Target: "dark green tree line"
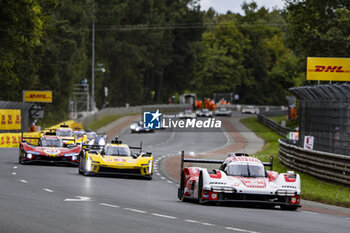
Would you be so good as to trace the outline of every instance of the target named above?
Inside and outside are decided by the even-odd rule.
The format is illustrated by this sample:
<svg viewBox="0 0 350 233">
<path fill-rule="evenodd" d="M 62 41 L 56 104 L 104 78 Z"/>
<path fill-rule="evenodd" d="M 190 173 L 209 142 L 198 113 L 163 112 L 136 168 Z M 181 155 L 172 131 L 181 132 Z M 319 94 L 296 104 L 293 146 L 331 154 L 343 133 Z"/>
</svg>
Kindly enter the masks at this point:
<svg viewBox="0 0 350 233">
<path fill-rule="evenodd" d="M 73 85 L 86 78 L 91 84 L 91 24 L 94 17 L 96 29 L 96 68 L 102 67 L 106 69 L 105 73 L 95 71 L 95 98 L 98 109 L 108 102 L 113 106 L 122 106 L 128 103 L 132 105 L 158 103 L 165 103 L 170 96 L 181 94 L 186 91 L 196 92 L 200 97 L 211 97 L 214 92 L 231 92 L 239 94 L 242 103 L 269 104 L 284 104 L 288 88 L 302 84 L 305 79 L 305 62 L 307 56 L 349 57 L 350 3 L 346 0 L 286 0 L 286 8 L 282 11 L 259 8 L 255 2 L 243 4 L 244 15 L 228 12 L 219 16 L 212 8 L 206 12 L 201 11 L 197 0 L 149 0 L 145 1 L 131 0 L 63 0 L 31 1 L 20 0 L 16 1 L 0 1 L 0 17 L 1 21 L 0 36 L 0 100 L 21 101 L 23 89 L 53 90 L 54 102 L 46 107 L 49 118 L 62 120 L 67 117 L 68 107 Z M 109 89 L 108 96 L 105 96 L 104 86 Z"/>
</svg>

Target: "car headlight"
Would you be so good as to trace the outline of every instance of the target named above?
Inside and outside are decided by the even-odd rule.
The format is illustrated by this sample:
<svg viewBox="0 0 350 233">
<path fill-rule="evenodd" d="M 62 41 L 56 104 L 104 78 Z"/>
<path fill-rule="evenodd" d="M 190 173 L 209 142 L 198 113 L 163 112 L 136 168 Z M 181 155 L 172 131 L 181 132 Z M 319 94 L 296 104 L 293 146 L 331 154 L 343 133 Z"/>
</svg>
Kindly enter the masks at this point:
<svg viewBox="0 0 350 233">
<path fill-rule="evenodd" d="M 97 143 L 100 145 L 105 145 L 106 143 L 104 139 L 105 138 L 100 138 L 99 142 Z"/>
<path fill-rule="evenodd" d="M 40 155 L 40 153 L 39 152 L 31 151 L 27 151 L 28 154 L 36 155 Z"/>
<path fill-rule="evenodd" d="M 211 191 L 216 192 L 232 193 L 235 193 L 236 191 L 237 190 L 233 187 L 226 187 L 212 186 L 211 189 Z"/>
<path fill-rule="evenodd" d="M 138 126 L 137 128 L 136 126 L 135 131 L 139 131 L 140 130 Z"/>
<path fill-rule="evenodd" d="M 297 192 L 294 190 L 277 190 L 276 193 L 276 195 L 283 196 L 293 196 L 297 195 Z"/>
<path fill-rule="evenodd" d="M 134 130 L 136 127 L 136 125 L 132 124 L 130 127 L 130 129 Z"/>
<path fill-rule="evenodd" d="M 149 169 L 148 167 L 149 171 L 149 174 L 153 173 L 152 172 L 152 166 L 153 162 L 151 159 L 149 162 Z"/>
<path fill-rule="evenodd" d="M 86 166 L 85 167 L 87 171 L 90 171 L 92 167 L 92 164 L 90 159 L 89 158 L 86 162 Z"/>
<path fill-rule="evenodd" d="M 68 153 L 64 155 L 65 157 L 78 156 L 78 153 Z"/>
<path fill-rule="evenodd" d="M 28 153 L 27 156 L 28 159 L 32 159 L 32 154 Z"/>
</svg>

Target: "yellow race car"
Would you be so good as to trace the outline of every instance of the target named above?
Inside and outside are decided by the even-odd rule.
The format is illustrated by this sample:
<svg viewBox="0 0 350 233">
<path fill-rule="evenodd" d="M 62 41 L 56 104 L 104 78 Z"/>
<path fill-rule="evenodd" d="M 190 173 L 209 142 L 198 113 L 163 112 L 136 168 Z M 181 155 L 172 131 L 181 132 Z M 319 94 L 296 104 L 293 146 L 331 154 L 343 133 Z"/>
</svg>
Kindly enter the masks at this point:
<svg viewBox="0 0 350 233">
<path fill-rule="evenodd" d="M 116 138 L 109 143 L 103 146 L 97 145 L 83 145 L 83 150 L 80 154 L 79 167 L 79 173 L 87 176 L 90 175 L 105 174 L 109 175 L 113 174 L 122 175 L 135 175 L 144 177 L 147 179 L 152 179 L 153 171 L 153 166 L 154 160 L 151 152 L 142 153 L 142 144 L 138 147 L 130 147 L 121 141 Z M 140 150 L 139 153 L 133 153 L 130 149 L 136 149 Z"/>
<path fill-rule="evenodd" d="M 71 145 L 76 144 L 76 142 L 74 134 L 72 129 L 67 126 L 69 125 L 60 125 L 60 127 L 56 129 L 55 128 L 55 133 L 57 137 L 61 138 L 65 146 L 66 145 Z"/>
</svg>

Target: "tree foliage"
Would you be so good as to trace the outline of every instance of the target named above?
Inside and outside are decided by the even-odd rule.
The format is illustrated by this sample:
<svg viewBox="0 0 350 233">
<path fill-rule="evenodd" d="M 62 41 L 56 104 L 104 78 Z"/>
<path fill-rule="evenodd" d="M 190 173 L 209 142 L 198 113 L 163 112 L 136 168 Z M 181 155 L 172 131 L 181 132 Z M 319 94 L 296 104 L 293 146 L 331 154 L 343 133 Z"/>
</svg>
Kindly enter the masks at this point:
<svg viewBox="0 0 350 233">
<path fill-rule="evenodd" d="M 288 44 L 298 56 L 307 57 L 349 57 L 350 53 L 350 1 L 346 0 L 339 0 L 335 1 L 331 0 L 287 0 L 286 18 L 288 23 Z"/>
<path fill-rule="evenodd" d="M 202 49 L 198 55 L 196 75 L 194 81 L 194 88 L 206 96 L 210 96 L 214 92 L 231 92 L 239 94 L 242 103 L 269 104 L 284 104 L 286 101 L 287 89 L 295 85 L 300 78 L 300 74 L 295 71 L 296 59 L 290 50 L 285 46 L 283 29 L 286 25 L 280 13 L 276 10 L 270 12 L 264 8 L 258 8 L 255 2 L 248 4 L 243 4 L 242 8 L 245 12 L 245 16 L 229 13 L 225 15 L 216 15 L 209 12 L 206 17 L 212 17 L 211 22 L 217 22 L 215 27 L 207 30 L 203 35 L 202 40 Z"/>
<path fill-rule="evenodd" d="M 306 56 L 348 57 L 350 42 L 350 4 L 348 0 L 286 0 L 286 7 L 283 11 L 261 8 L 254 2 L 242 4 L 243 15 L 228 12 L 220 15 L 210 8 L 207 12 L 200 11 L 198 0 L 80 0 L 45 0 L 0 1 L 1 37 L 0 52 L 0 100 L 22 101 L 22 89 L 53 90 L 54 103 L 46 106 L 48 117 L 55 120 L 67 118 L 69 99 L 72 95 L 74 85 L 87 78 L 91 85 L 91 26 L 94 18 L 96 31 L 95 36 L 95 58 L 96 68 L 105 68 L 106 72 L 95 72 L 95 98 L 98 109 L 108 102 L 113 106 L 122 106 L 126 103 L 133 105 L 166 102 L 170 96 L 181 94 L 186 91 L 196 92 L 200 97 L 211 97 L 214 92 L 232 92 L 240 95 L 240 103 L 269 104 L 284 104 L 288 88 L 303 84 Z M 105 87 L 109 88 L 109 95 L 105 95 Z"/>
</svg>

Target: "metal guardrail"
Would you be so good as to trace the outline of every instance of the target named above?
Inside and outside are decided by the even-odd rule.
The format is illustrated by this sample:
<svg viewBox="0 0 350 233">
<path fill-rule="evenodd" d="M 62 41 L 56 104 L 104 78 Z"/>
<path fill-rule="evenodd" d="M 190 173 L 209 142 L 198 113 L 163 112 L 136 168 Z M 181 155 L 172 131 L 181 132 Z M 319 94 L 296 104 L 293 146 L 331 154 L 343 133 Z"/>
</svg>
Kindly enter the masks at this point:
<svg viewBox="0 0 350 233">
<path fill-rule="evenodd" d="M 286 127 L 281 126 L 281 125 L 274 121 L 269 118 L 264 114 L 266 114 L 265 112 L 257 115 L 257 120 L 266 126 L 270 128 L 280 135 L 284 137 L 288 134 L 287 133 L 291 131 L 291 129 Z M 281 111 L 279 111 L 279 115 L 281 115 L 284 113 Z"/>
<path fill-rule="evenodd" d="M 350 185 L 350 156 L 348 156 L 318 151 L 305 149 L 288 143 L 286 139 L 279 139 L 279 161 L 284 165 L 288 167 L 313 176 L 329 181 L 347 185 Z"/>
</svg>

